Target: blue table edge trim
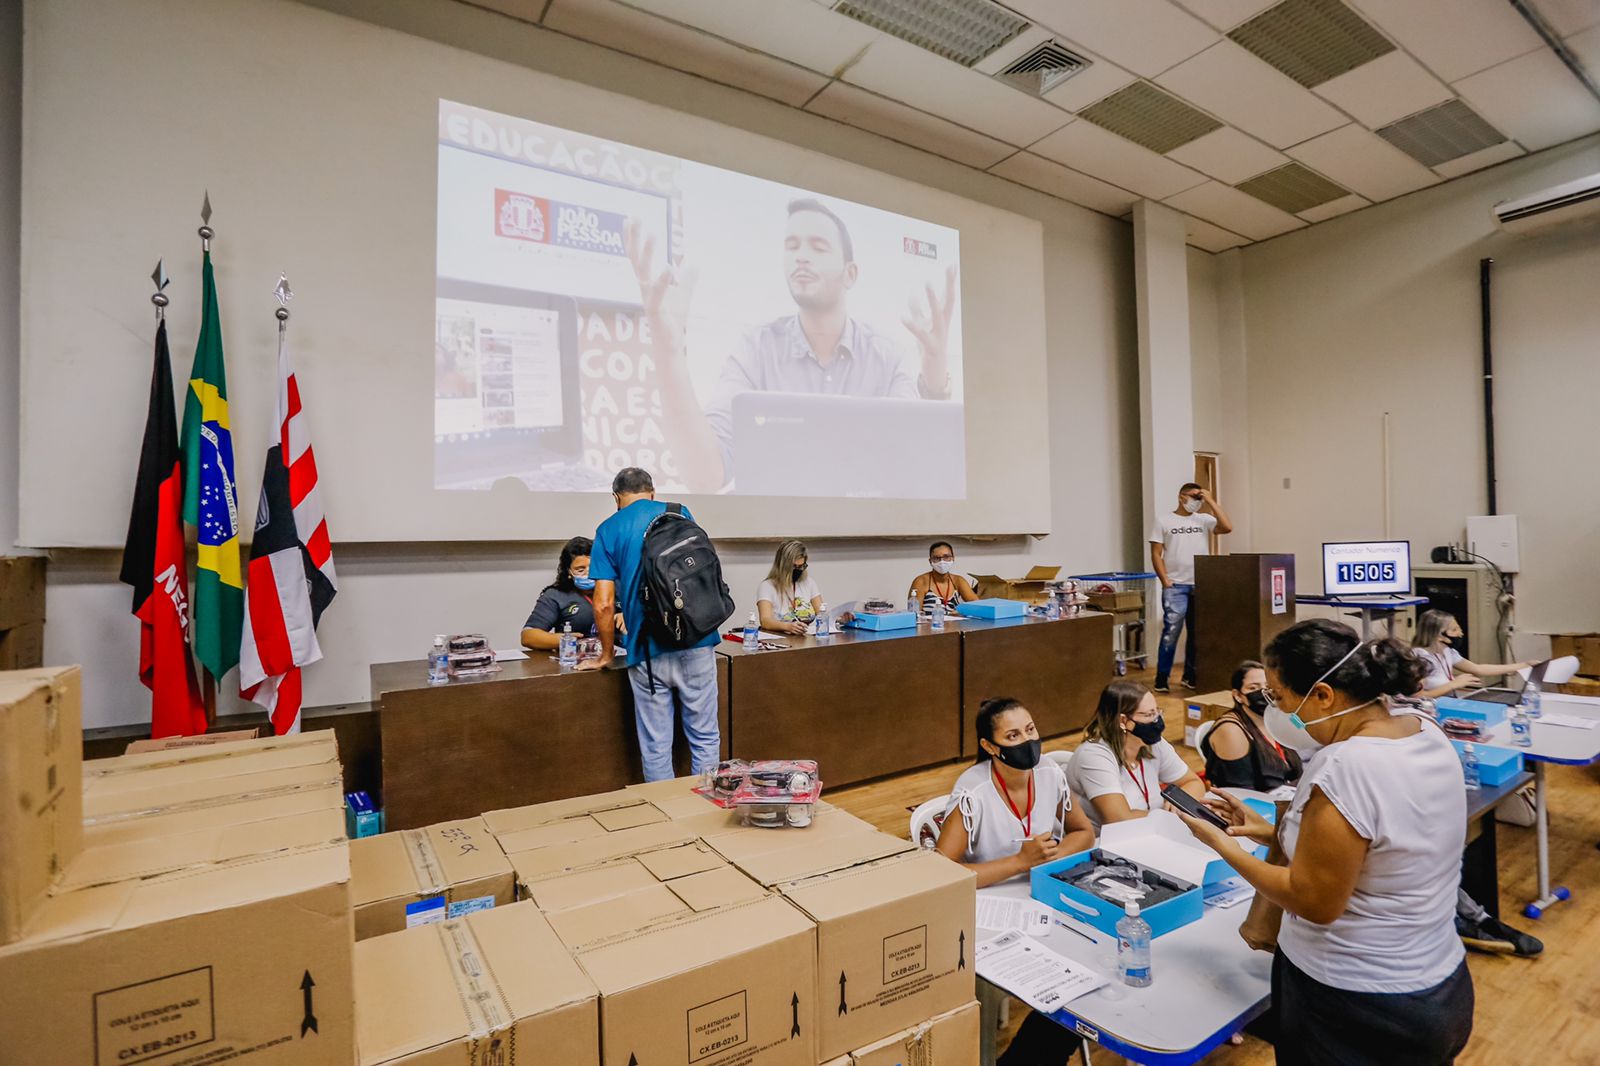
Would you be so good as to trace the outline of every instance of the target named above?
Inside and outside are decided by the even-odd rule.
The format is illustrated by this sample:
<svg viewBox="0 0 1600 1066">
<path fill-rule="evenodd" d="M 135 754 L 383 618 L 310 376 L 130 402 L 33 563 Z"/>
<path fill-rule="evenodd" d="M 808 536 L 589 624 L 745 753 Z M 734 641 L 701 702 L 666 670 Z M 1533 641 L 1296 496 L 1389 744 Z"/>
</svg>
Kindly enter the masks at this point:
<svg viewBox="0 0 1600 1066">
<path fill-rule="evenodd" d="M 1175 1052 L 1159 1051 L 1126 1042 L 1083 1020 L 1065 1008 L 1049 1016 L 1051 1020 L 1074 1034 L 1093 1040 L 1104 1048 L 1145 1066 L 1191 1066 L 1207 1056 L 1235 1033 L 1266 1012 L 1270 1005 L 1270 995 L 1261 1000 L 1203 1041 L 1187 1051 Z"/>
</svg>

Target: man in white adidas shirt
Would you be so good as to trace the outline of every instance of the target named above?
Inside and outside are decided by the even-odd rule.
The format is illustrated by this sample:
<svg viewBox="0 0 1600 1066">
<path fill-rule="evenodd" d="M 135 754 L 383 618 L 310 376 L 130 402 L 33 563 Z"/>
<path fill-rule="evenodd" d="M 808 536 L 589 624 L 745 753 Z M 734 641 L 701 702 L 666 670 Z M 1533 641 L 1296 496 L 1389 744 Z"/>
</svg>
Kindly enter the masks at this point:
<svg viewBox="0 0 1600 1066">
<path fill-rule="evenodd" d="M 1182 682 L 1185 687 L 1194 689 L 1196 662 L 1193 617 L 1194 560 L 1196 556 L 1209 554 L 1210 534 L 1230 534 L 1232 526 L 1225 512 L 1211 494 L 1191 481 L 1180 488 L 1177 509 L 1172 513 L 1159 516 L 1150 531 L 1152 563 L 1162 585 L 1163 624 L 1159 647 L 1154 690 L 1159 693 L 1169 692 L 1169 677 L 1180 632 L 1188 626 Z"/>
</svg>

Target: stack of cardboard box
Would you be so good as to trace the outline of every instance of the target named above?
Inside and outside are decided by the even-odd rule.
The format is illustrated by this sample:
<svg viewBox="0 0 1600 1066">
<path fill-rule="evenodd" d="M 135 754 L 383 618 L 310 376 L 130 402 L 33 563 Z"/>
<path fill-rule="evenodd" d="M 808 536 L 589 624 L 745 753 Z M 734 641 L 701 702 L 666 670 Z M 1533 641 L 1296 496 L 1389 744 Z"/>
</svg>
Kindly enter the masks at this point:
<svg viewBox="0 0 1600 1066">
<path fill-rule="evenodd" d="M 0 557 L 0 670 L 36 669 L 43 663 L 43 637 L 45 617 L 45 578 L 46 558 L 42 556 Z"/>
<path fill-rule="evenodd" d="M 512 903 L 514 896 L 513 868 L 481 817 L 355 839 L 350 843 L 352 901 L 355 909 L 355 933 L 358 940 Z"/>
<path fill-rule="evenodd" d="M 1581 634 L 1552 634 L 1552 657 L 1575 656 L 1579 659 L 1577 675 L 1561 688 L 1567 694 L 1583 696 L 1600 697 L 1600 633 L 1585 633 Z"/>
</svg>

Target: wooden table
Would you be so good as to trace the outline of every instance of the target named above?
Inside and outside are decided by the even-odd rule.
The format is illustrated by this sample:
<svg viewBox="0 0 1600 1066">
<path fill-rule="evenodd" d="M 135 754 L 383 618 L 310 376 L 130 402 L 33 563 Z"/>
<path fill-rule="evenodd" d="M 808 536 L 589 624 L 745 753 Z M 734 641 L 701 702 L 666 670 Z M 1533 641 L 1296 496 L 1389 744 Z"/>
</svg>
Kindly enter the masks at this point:
<svg viewBox="0 0 1600 1066">
<path fill-rule="evenodd" d="M 526 659 L 505 662 L 499 674 L 429 685 L 424 661 L 376 664 L 371 667 L 372 703 L 379 720 L 384 809 L 388 829 L 413 828 L 502 808 L 602 792 L 642 780 L 631 689 L 624 669 L 565 673 L 550 655 L 536 652 Z M 729 717 L 727 658 L 718 655 L 719 716 L 725 757 L 728 751 Z M 680 734 L 675 746 L 679 773 L 689 773 L 687 746 Z"/>
<path fill-rule="evenodd" d="M 1112 615 L 1088 613 L 1054 622 L 1031 618 L 986 622 L 964 621 L 958 624 L 963 640 L 960 755 L 976 757 L 975 718 L 983 700 L 1006 695 L 1018 699 L 1030 710 L 1042 737 L 1058 736 L 1081 728 L 1093 717 L 1100 692 L 1112 675 Z"/>
</svg>

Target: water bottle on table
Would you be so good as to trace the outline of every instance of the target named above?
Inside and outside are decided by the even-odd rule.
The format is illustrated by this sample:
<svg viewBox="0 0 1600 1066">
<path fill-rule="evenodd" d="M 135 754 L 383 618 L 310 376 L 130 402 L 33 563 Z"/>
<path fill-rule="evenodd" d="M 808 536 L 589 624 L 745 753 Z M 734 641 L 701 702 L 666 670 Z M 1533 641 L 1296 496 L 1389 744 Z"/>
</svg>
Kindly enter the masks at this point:
<svg viewBox="0 0 1600 1066">
<path fill-rule="evenodd" d="M 744 628 L 742 638 L 744 652 L 753 652 L 759 649 L 759 626 L 756 613 L 751 611 Z"/>
<path fill-rule="evenodd" d="M 1138 902 L 1127 902 L 1125 906 L 1125 916 L 1116 923 L 1118 971 L 1123 983 L 1135 987 L 1147 987 L 1152 983 L 1151 952 L 1152 929 L 1141 916 Z"/>
<path fill-rule="evenodd" d="M 1542 716 L 1542 696 L 1539 684 L 1530 678 L 1526 684 L 1521 697 L 1521 702 L 1529 719 L 1536 720 Z"/>
<path fill-rule="evenodd" d="M 569 667 L 576 666 L 578 661 L 577 646 L 577 638 L 569 621 L 564 626 L 558 642 L 558 662 L 563 667 Z"/>
<path fill-rule="evenodd" d="M 1516 746 L 1526 748 L 1531 746 L 1531 722 L 1525 706 L 1519 704 L 1511 708 L 1509 716 L 1510 726 L 1513 742 Z"/>
<path fill-rule="evenodd" d="M 444 634 L 435 635 L 433 643 L 428 654 L 428 672 L 427 679 L 430 684 L 436 684 L 448 681 L 448 656 Z"/>
<path fill-rule="evenodd" d="M 1060 620 L 1062 614 L 1059 595 L 1054 589 L 1049 592 L 1045 607 L 1045 618 L 1051 621 Z"/>
<path fill-rule="evenodd" d="M 938 601 L 932 605 L 930 613 L 930 624 L 932 629 L 936 631 L 942 631 L 945 627 L 945 607 L 943 601 Z"/>
<path fill-rule="evenodd" d="M 1480 765 L 1479 757 L 1475 745 L 1466 742 L 1461 749 L 1461 759 L 1464 779 L 1466 788 L 1471 789 L 1479 788 L 1481 784 Z"/>
<path fill-rule="evenodd" d="M 829 610 L 828 606 L 824 601 L 815 619 L 814 635 L 819 638 L 830 636 L 832 632 L 828 614 Z"/>
</svg>

